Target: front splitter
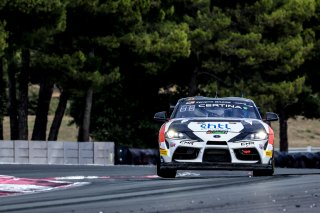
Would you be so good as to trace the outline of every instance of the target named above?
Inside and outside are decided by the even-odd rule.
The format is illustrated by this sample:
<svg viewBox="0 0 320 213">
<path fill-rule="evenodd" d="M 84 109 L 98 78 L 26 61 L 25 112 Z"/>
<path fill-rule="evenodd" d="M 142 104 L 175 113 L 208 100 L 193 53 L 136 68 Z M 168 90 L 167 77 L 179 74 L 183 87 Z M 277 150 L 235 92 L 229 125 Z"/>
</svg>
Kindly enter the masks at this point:
<svg viewBox="0 0 320 213">
<path fill-rule="evenodd" d="M 197 163 L 189 162 L 179 162 L 165 163 L 161 162 L 160 165 L 161 169 L 166 169 L 187 170 L 260 170 L 273 169 L 272 165 L 262 164 L 254 164 L 234 163 L 222 163 L 202 162 L 201 163 L 195 162 Z"/>
</svg>

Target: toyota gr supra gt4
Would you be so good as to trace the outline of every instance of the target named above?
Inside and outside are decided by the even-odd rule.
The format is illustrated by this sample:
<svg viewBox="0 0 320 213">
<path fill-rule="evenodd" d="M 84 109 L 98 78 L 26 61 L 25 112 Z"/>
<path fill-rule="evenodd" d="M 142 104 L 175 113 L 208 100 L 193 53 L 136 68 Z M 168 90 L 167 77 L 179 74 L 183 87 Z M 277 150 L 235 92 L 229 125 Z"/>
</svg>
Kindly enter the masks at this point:
<svg viewBox="0 0 320 213">
<path fill-rule="evenodd" d="M 253 176 L 271 176 L 274 172 L 273 150 L 274 140 L 274 132 L 268 123 L 278 120 L 278 115 L 271 112 L 266 113 L 265 119 L 262 118 L 258 109 L 253 101 L 249 99 L 235 97 L 217 98 L 198 97 L 181 98 L 177 103 L 172 112 L 169 118 L 165 111 L 156 113 L 154 117 L 155 120 L 164 122 L 159 131 L 159 158 L 157 164 L 157 172 L 158 176 L 166 178 L 174 178 L 178 170 L 189 170 L 193 169 L 200 170 L 204 169 L 221 170 L 248 170 L 253 171 Z"/>
</svg>

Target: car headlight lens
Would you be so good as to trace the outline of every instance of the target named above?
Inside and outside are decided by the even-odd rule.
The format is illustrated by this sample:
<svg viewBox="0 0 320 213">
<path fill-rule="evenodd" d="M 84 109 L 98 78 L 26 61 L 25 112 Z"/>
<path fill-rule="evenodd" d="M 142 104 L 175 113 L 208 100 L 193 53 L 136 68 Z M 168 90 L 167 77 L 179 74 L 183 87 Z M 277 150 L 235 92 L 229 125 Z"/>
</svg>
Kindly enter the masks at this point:
<svg viewBox="0 0 320 213">
<path fill-rule="evenodd" d="M 174 130 L 169 130 L 168 132 L 167 130 L 166 136 L 167 138 L 172 139 L 186 139 L 188 138 L 184 133 L 178 132 Z"/>
<path fill-rule="evenodd" d="M 246 140 L 263 140 L 267 139 L 267 135 L 268 136 L 266 132 L 264 131 L 260 131 L 258 132 L 249 134 L 243 139 Z"/>
</svg>

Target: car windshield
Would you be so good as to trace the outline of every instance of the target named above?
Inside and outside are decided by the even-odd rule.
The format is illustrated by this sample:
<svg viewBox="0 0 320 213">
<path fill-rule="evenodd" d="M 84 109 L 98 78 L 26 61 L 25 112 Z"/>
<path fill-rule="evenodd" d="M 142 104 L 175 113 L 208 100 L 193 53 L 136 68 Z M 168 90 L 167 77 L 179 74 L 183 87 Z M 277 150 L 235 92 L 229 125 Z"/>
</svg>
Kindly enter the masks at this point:
<svg viewBox="0 0 320 213">
<path fill-rule="evenodd" d="M 202 100 L 200 101 L 185 101 L 180 103 L 178 107 L 174 117 L 177 118 L 203 117 L 210 117 L 241 118 L 245 118 L 260 119 L 257 108 L 250 102 L 241 101 L 221 100 Z"/>
</svg>

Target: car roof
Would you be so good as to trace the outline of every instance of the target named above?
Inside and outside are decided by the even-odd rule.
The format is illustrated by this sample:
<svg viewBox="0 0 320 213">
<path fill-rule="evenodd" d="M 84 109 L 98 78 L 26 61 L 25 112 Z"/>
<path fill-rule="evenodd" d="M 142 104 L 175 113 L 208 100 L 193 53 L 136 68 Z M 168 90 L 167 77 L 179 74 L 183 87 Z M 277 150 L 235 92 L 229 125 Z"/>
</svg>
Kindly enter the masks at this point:
<svg viewBox="0 0 320 213">
<path fill-rule="evenodd" d="M 179 102 L 184 101 L 193 101 L 210 100 L 217 101 L 221 100 L 220 101 L 224 100 L 237 101 L 241 101 L 254 103 L 253 100 L 241 97 L 218 97 L 212 98 L 214 97 L 197 96 L 192 96 L 194 97 L 188 97 L 179 99 L 178 103 Z"/>
</svg>

